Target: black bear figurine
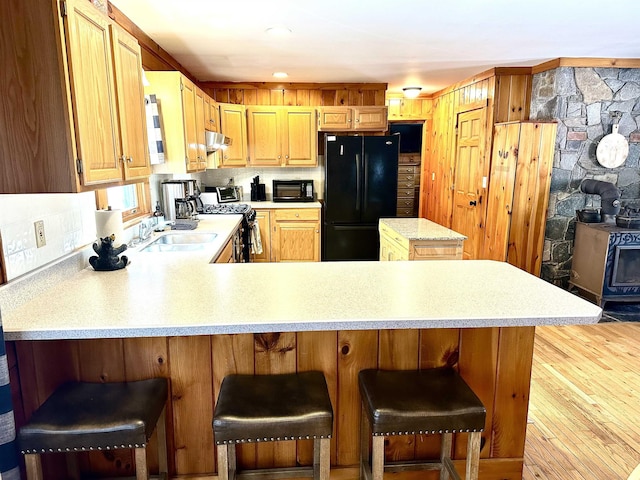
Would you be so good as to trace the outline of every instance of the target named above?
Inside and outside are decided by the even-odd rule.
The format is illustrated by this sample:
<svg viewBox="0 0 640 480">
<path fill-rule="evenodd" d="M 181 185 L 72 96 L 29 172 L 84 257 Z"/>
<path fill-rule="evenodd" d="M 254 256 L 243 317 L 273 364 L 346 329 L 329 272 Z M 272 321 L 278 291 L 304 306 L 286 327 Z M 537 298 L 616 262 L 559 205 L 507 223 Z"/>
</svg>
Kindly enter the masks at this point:
<svg viewBox="0 0 640 480">
<path fill-rule="evenodd" d="M 92 256 L 89 258 L 89 262 L 95 271 L 111 271 L 124 268 L 128 264 L 128 260 L 127 256 L 118 257 L 118 255 L 127 249 L 127 245 L 124 244 L 116 248 L 113 247 L 113 242 L 115 239 L 115 235 L 113 235 L 106 237 L 100 239 L 100 246 L 96 243 L 93 244 L 93 249 L 99 256 Z"/>
</svg>

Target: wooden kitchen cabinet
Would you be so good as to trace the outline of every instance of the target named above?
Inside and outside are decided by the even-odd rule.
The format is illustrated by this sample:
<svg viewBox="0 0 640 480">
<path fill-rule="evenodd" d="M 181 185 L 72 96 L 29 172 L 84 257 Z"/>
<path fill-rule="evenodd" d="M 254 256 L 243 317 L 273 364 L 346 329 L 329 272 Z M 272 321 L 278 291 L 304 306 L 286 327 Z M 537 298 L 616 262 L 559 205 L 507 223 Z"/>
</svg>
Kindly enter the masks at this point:
<svg viewBox="0 0 640 480">
<path fill-rule="evenodd" d="M 220 132 L 231 139 L 231 145 L 222 151 L 218 166 L 223 167 L 247 167 L 247 135 L 246 108 L 244 105 L 232 104 L 219 104 L 220 110 Z"/>
<path fill-rule="evenodd" d="M 15 3 L 2 2 L 0 8 L 0 25 L 5 39 L 20 38 L 20 42 L 8 42 L 3 49 L 4 66 L 0 86 L 4 92 L 13 92 L 0 114 L 2 155 L 0 193 L 71 193 L 119 184 L 127 179 L 147 177 L 149 165 L 146 143 L 146 123 L 141 121 L 144 117 L 139 47 L 102 12 L 86 0 L 71 0 L 43 3 L 36 0 Z"/>
<path fill-rule="evenodd" d="M 338 106 L 334 107 L 319 107 L 319 117 L 318 130 L 323 131 L 386 131 L 388 127 L 386 106 L 373 106 L 345 107 Z"/>
<path fill-rule="evenodd" d="M 300 261 L 320 261 L 320 209 L 309 209 L 273 209 L 272 256 L 275 262 Z"/>
<path fill-rule="evenodd" d="M 432 100 L 418 98 L 412 99 L 403 97 L 401 98 L 389 98 L 386 102 L 388 106 L 388 120 L 423 120 L 432 117 Z"/>
<path fill-rule="evenodd" d="M 247 108 L 247 126 L 250 166 L 317 166 L 317 143 L 316 112 L 315 108 L 303 107 L 251 106 Z"/>
<path fill-rule="evenodd" d="M 205 169 L 207 159 L 205 134 L 206 124 L 205 120 L 206 116 L 205 111 L 205 98 L 206 94 L 199 88 L 195 86 L 195 123 L 196 129 L 195 133 L 196 143 L 196 152 L 197 164 L 193 165 L 195 171 L 201 171 Z"/>
<path fill-rule="evenodd" d="M 154 165 L 153 170 L 155 174 L 163 174 L 168 173 L 179 174 L 203 171 L 206 166 L 206 154 L 201 154 L 204 150 L 204 107 L 202 95 L 197 94 L 199 89 L 186 77 L 181 72 L 173 71 L 150 71 L 145 74 L 150 84 L 145 89 L 146 94 L 155 94 L 159 104 L 165 140 L 165 163 Z"/>
</svg>

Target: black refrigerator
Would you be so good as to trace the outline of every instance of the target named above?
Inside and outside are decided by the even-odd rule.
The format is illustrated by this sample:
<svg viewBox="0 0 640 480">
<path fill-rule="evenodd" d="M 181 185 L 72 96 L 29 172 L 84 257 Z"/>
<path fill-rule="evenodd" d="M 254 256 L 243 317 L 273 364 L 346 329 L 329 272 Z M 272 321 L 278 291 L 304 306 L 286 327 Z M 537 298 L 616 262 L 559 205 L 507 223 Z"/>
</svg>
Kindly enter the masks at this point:
<svg viewBox="0 0 640 480">
<path fill-rule="evenodd" d="M 399 140 L 399 136 L 341 136 L 325 134 L 325 167 L 323 240 L 322 261 L 375 260 L 379 259 L 379 245 L 378 222 L 380 217 L 396 217 Z"/>
</svg>

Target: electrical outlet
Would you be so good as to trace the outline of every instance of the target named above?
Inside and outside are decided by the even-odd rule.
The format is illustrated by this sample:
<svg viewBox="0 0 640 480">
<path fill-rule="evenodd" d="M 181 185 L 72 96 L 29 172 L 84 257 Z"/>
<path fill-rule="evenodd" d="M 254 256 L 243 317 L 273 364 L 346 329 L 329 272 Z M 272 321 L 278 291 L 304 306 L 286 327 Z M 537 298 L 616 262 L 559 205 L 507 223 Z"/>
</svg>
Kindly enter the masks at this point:
<svg viewBox="0 0 640 480">
<path fill-rule="evenodd" d="M 41 220 L 34 222 L 34 223 L 36 239 L 36 243 L 37 247 L 38 248 L 42 247 L 46 245 L 46 240 L 44 226 L 44 222 Z"/>
</svg>

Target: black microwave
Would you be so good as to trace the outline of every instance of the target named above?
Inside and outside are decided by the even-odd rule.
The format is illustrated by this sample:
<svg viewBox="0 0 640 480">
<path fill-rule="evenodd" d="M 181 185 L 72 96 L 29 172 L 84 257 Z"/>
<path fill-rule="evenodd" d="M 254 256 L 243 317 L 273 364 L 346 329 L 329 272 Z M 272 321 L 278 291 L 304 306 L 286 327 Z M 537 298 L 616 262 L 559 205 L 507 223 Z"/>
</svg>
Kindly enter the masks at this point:
<svg viewBox="0 0 640 480">
<path fill-rule="evenodd" d="M 311 202 L 315 200 L 313 180 L 273 180 L 273 202 Z"/>
</svg>

